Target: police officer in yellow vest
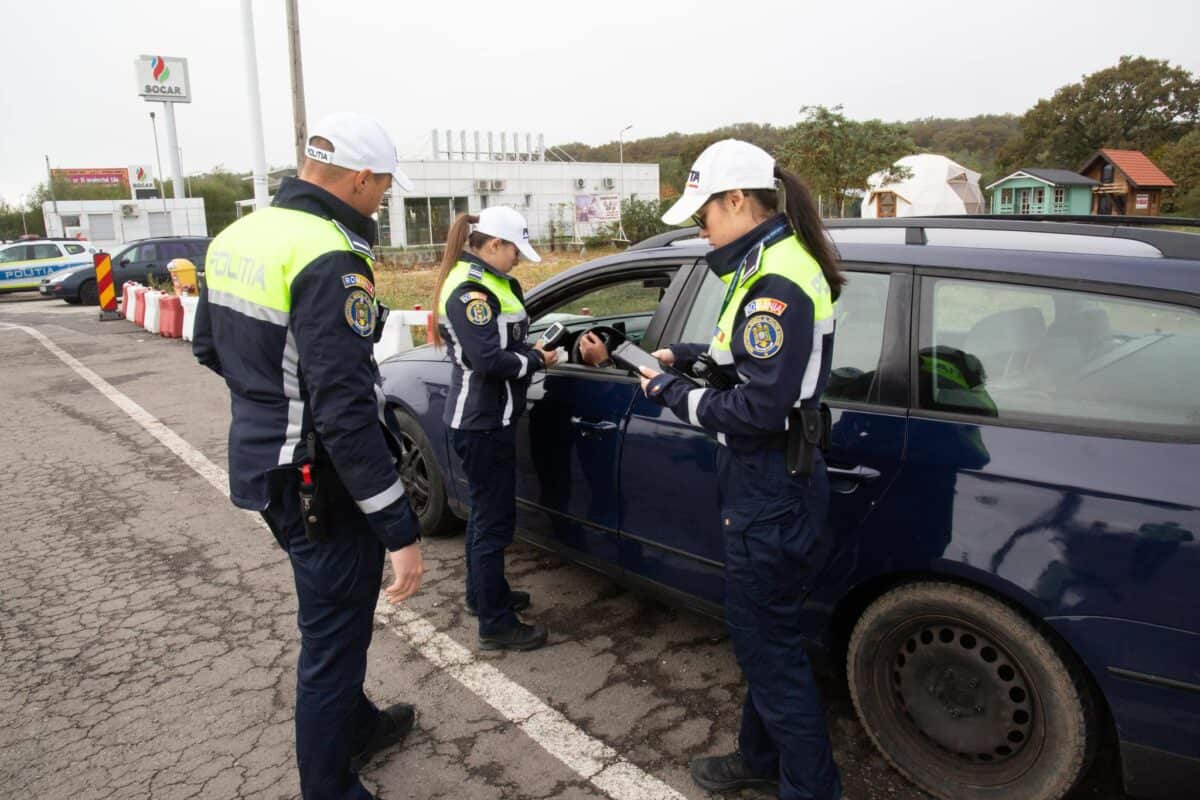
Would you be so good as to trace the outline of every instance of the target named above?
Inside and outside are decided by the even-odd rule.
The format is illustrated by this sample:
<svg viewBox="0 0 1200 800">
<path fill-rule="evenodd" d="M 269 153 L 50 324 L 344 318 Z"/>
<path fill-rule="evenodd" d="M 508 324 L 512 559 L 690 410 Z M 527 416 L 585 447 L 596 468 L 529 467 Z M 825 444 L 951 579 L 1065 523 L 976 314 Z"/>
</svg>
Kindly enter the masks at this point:
<svg viewBox="0 0 1200 800">
<path fill-rule="evenodd" d="M 478 616 L 479 645 L 483 649 L 531 650 L 544 645 L 548 634 L 543 626 L 524 624 L 516 614 L 530 605 L 529 594 L 511 589 L 504 575 L 504 551 L 514 536 L 516 463 L 515 422 L 524 410 L 526 390 L 533 372 L 556 364 L 556 354 L 525 343 L 529 325 L 520 284 L 509 275 L 523 255 L 534 263 L 541 260 L 530 244 L 528 226 L 522 215 L 511 208 L 498 206 L 482 210 L 478 216 L 459 215 L 450 231 L 436 289 L 434 343 L 445 347 L 453 364 L 451 384 L 443 415 L 468 480 L 471 507 L 466 533 L 466 604 L 469 612 Z"/>
<path fill-rule="evenodd" d="M 821 421 L 819 402 L 829 374 L 834 333 L 833 306 L 843 282 L 815 206 L 800 180 L 758 147 L 738 140 L 721 140 L 705 150 L 691 168 L 684 193 L 662 218 L 674 226 L 692 218 L 714 247 L 705 260 L 726 287 L 713 338 L 707 344 L 677 344 L 653 354 L 663 363 L 708 378 L 708 387 L 699 388 L 668 373 L 644 370 L 642 385 L 648 397 L 716 436 L 721 519 L 725 542 L 726 619 L 737 658 L 748 684 L 736 753 L 693 761 L 692 778 L 708 791 L 723 792 L 749 787 L 776 789 L 784 800 L 830 800 L 841 796 L 840 779 L 834 763 L 822 705 L 800 634 L 801 607 L 832 548 L 825 524 L 829 489 L 820 449 Z M 589 338 L 581 348 L 585 359 L 594 364 L 608 357 L 598 340 Z"/>
<path fill-rule="evenodd" d="M 379 122 L 358 113 L 334 113 L 313 127 L 299 178 L 284 180 L 272 205 L 234 223 L 214 239 L 207 253 L 193 349 L 199 361 L 223 376 L 231 393 L 229 464 L 231 497 L 236 506 L 260 512 L 290 559 L 297 592 L 301 647 L 298 665 L 295 728 L 301 791 L 305 799 L 371 798 L 355 774 L 373 754 L 402 740 L 414 724 L 414 707 L 402 702 L 381 711 L 362 692 L 386 549 L 395 577 L 384 593 L 395 604 L 417 592 L 423 573 L 418 524 L 397 471 L 396 444 L 385 424 L 382 388 L 371 348 L 380 328 L 380 309 L 375 298 L 372 246 L 376 232 L 372 217 L 393 180 L 412 188 L 399 169 L 395 145 Z"/>
</svg>

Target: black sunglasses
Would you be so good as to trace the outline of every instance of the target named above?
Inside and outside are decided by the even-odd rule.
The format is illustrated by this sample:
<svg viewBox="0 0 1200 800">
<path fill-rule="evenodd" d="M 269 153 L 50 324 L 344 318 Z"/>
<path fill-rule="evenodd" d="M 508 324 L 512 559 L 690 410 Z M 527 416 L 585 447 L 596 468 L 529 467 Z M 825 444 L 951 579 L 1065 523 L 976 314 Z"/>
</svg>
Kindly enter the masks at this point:
<svg viewBox="0 0 1200 800">
<path fill-rule="evenodd" d="M 720 192 L 710 196 L 696 213 L 691 216 L 691 220 L 701 229 L 706 229 L 707 208 L 711 202 L 723 197 L 726 193 Z"/>
</svg>

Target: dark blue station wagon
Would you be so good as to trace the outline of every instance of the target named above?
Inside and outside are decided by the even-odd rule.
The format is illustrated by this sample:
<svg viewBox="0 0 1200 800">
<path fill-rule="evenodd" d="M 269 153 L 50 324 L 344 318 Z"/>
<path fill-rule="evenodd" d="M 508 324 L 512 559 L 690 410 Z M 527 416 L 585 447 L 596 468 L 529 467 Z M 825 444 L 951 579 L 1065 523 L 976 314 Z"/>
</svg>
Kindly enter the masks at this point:
<svg viewBox="0 0 1200 800">
<path fill-rule="evenodd" d="M 1105 737 L 1117 740 L 1125 789 L 1138 797 L 1196 797 L 1200 774 L 1200 236 L 1128 226 L 961 218 L 851 221 L 830 228 L 850 280 L 838 304 L 833 372 L 825 399 L 834 412 L 830 521 L 840 543 L 803 612 L 814 659 L 845 672 L 860 720 L 886 759 L 923 789 L 943 799 L 1053 800 L 1071 790 Z M 724 287 L 705 267 L 706 244 L 683 233 L 664 235 L 562 273 L 527 294 L 533 335 L 554 321 L 567 323 L 570 361 L 532 378 L 528 410 L 519 421 L 518 526 L 525 538 L 615 578 L 704 612 L 720 615 L 724 588 L 712 436 L 645 399 L 631 374 L 582 366 L 573 342 L 587 329 L 653 349 L 675 342 L 706 342 L 714 326 Z M 407 449 L 403 475 L 427 534 L 448 530 L 467 510 L 464 476 L 441 420 L 451 368 L 441 351 L 422 347 L 383 362 L 385 389 Z"/>
</svg>

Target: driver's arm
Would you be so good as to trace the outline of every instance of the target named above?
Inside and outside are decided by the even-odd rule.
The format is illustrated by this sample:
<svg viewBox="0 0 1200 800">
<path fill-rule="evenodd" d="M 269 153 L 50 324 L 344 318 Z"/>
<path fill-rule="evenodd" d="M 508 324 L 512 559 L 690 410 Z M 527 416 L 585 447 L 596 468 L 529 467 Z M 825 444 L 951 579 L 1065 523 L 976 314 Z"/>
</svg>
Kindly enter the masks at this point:
<svg viewBox="0 0 1200 800">
<path fill-rule="evenodd" d="M 545 366 L 542 357 L 537 348 L 521 343 L 514 352 L 502 346 L 499 316 L 501 307 L 499 299 L 482 285 L 474 282 L 465 282 L 456 288 L 446 306 L 446 317 L 453 336 L 460 347 L 467 366 L 472 370 L 488 377 L 510 380 L 524 377 Z"/>
</svg>

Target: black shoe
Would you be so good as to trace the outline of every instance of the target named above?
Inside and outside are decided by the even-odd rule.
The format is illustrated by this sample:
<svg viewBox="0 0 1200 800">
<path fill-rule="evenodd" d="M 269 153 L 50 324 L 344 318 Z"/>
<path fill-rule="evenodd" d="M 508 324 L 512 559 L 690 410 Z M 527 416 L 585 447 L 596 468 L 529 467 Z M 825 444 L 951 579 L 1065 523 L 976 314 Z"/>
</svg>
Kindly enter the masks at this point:
<svg viewBox="0 0 1200 800">
<path fill-rule="evenodd" d="M 531 603 L 531 598 L 529 593 L 522 591 L 514 591 L 510 591 L 510 598 L 509 607 L 511 611 L 516 612 L 522 611 L 530 607 Z M 472 616 L 478 616 L 478 611 L 476 606 L 468 600 L 466 606 L 468 613 Z"/>
<path fill-rule="evenodd" d="M 778 790 L 778 779 L 755 775 L 745 763 L 739 751 L 727 755 L 701 758 L 691 762 L 690 769 L 694 782 L 704 789 L 711 792 L 722 792 L 750 788 L 764 790 Z"/>
<path fill-rule="evenodd" d="M 350 770 L 356 774 L 367 764 L 374 755 L 385 749 L 401 742 L 413 728 L 415 720 L 415 707 L 409 704 L 398 703 L 381 711 L 373 734 L 364 750 L 350 757 Z"/>
<path fill-rule="evenodd" d="M 479 646 L 481 650 L 490 650 L 503 649 L 519 651 L 527 651 L 537 649 L 544 645 L 548 637 L 547 629 L 540 625 L 529 625 L 519 622 L 515 627 L 503 633 L 479 636 Z"/>
</svg>

